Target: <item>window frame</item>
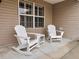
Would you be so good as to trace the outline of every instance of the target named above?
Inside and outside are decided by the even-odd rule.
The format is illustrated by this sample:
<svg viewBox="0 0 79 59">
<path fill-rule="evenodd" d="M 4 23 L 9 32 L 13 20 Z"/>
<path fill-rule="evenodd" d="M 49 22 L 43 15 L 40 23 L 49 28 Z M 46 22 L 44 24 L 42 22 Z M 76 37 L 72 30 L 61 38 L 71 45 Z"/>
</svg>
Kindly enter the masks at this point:
<svg viewBox="0 0 79 59">
<path fill-rule="evenodd" d="M 32 15 L 31 14 L 20 14 L 20 10 L 19 9 L 20 7 L 19 6 L 20 1 L 18 1 L 18 19 L 19 19 L 19 26 L 21 22 L 21 20 L 20 20 L 20 16 L 32 16 L 33 17 L 33 27 L 26 27 L 26 28 L 45 28 L 45 16 L 43 15 L 43 16 L 40 16 L 40 15 L 35 15 L 35 7 L 36 5 L 42 6 L 44 8 L 44 6 L 40 4 L 38 4 L 34 2 L 23 1 L 24 2 L 24 5 L 27 4 L 25 2 L 27 2 L 27 3 L 32 3 L 33 4 L 33 14 Z M 35 17 L 40 17 L 43 18 L 43 20 L 44 21 L 43 24 L 44 26 L 43 27 L 41 26 L 41 27 L 37 27 L 35 26 Z M 44 10 L 43 10 L 43 14 L 44 14 Z M 24 6 L 24 8 L 27 8 Z M 25 22 L 24 22 L 24 25 L 25 25 Z M 38 12 L 38 14 L 40 13 Z M 25 21 L 25 20 L 24 20 Z"/>
</svg>

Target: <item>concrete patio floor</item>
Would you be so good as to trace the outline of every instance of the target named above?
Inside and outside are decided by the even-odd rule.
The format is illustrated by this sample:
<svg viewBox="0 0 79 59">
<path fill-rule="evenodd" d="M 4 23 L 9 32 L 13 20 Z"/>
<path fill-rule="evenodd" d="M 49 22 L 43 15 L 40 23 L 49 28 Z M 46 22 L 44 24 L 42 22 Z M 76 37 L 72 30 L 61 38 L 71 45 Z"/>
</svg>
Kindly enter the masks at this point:
<svg viewBox="0 0 79 59">
<path fill-rule="evenodd" d="M 79 59 L 79 44 L 72 49 L 60 59 Z"/>
<path fill-rule="evenodd" d="M 69 52 L 77 46 L 79 45 L 79 43 L 76 41 L 72 41 L 68 39 L 64 39 L 60 42 L 54 42 L 50 43 L 46 41 L 44 44 L 41 44 L 40 48 L 34 48 L 32 51 L 33 54 L 31 56 L 27 56 L 20 54 L 15 51 L 13 51 L 11 47 L 15 45 L 10 45 L 6 46 L 2 47 L 4 46 L 0 47 L 0 59 L 68 59 L 66 57 L 70 55 L 70 53 Z M 69 59 L 73 59 L 71 58 L 69 57 Z M 69 55 L 67 55 L 68 52 Z M 78 51 L 79 53 L 79 50 L 77 50 Z M 74 51 L 73 53 L 75 53 Z"/>
</svg>

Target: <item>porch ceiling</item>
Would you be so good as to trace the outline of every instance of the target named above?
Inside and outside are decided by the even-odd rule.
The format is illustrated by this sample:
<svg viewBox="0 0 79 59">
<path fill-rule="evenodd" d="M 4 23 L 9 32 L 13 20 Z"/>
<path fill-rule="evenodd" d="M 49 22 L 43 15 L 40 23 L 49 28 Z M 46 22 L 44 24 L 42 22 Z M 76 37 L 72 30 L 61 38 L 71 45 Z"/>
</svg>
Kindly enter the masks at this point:
<svg viewBox="0 0 79 59">
<path fill-rule="evenodd" d="M 54 4 L 64 1 L 65 0 L 43 0 L 49 3 Z"/>
</svg>

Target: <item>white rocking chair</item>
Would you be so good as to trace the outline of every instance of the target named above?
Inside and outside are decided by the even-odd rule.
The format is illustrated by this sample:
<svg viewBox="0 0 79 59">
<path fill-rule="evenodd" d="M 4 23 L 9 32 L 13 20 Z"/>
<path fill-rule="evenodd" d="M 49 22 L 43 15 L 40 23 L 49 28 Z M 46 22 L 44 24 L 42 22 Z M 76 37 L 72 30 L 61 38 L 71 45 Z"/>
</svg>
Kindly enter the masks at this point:
<svg viewBox="0 0 79 59">
<path fill-rule="evenodd" d="M 55 25 L 48 25 L 48 40 L 49 38 L 51 43 L 53 39 L 55 39 L 61 41 L 62 39 L 62 37 L 64 33 L 64 31 L 62 31 L 56 30 L 56 29 Z M 57 35 L 57 32 L 61 33 L 59 34 L 61 35 Z"/>
<path fill-rule="evenodd" d="M 17 47 L 13 47 L 13 49 L 22 54 L 29 55 L 32 53 L 30 52 L 32 48 L 33 50 L 34 47 L 38 47 L 39 45 L 39 39 L 38 38 L 34 39 L 30 39 L 30 37 L 28 37 L 25 27 L 21 25 L 16 25 L 15 28 L 16 33 L 15 37 L 16 37 L 19 44 L 19 46 Z M 26 52 L 22 52 L 24 51 L 20 50 L 24 48 L 28 49 L 27 50 Z M 37 36 L 37 34 L 35 33 L 31 33 L 29 34 L 33 34 Z"/>
</svg>

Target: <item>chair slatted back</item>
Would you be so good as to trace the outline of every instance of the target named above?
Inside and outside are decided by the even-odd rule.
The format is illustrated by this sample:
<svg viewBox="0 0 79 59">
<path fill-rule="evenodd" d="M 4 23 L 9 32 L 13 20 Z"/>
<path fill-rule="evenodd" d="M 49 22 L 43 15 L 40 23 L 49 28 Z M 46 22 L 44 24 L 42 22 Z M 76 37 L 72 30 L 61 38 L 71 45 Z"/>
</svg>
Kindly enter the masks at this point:
<svg viewBox="0 0 79 59">
<path fill-rule="evenodd" d="M 53 35 L 51 36 L 56 36 L 56 29 L 55 25 L 48 25 L 48 32 L 49 36 Z"/>
<path fill-rule="evenodd" d="M 16 34 L 19 36 L 27 38 L 28 37 L 25 27 L 21 25 L 16 25 L 15 28 Z M 19 44 L 21 43 L 22 44 L 26 43 L 24 38 L 19 38 L 19 42 L 18 40 Z"/>
</svg>

